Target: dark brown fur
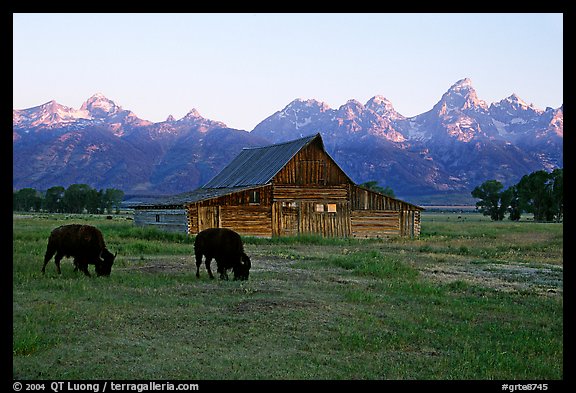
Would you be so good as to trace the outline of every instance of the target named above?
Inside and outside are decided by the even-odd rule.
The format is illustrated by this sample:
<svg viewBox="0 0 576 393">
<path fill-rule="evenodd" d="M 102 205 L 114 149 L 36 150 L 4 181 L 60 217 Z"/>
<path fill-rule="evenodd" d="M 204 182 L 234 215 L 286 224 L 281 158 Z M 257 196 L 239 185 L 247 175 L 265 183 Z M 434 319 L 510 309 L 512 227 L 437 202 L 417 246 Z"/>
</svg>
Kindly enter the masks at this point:
<svg viewBox="0 0 576 393">
<path fill-rule="evenodd" d="M 58 274 L 61 274 L 60 262 L 63 257 L 74 257 L 75 271 L 79 269 L 86 275 L 89 276 L 88 267 L 89 263 L 95 265 L 96 272 L 98 276 L 102 275 L 106 276 L 110 275 L 112 265 L 116 256 L 107 250 L 101 231 L 95 227 L 89 225 L 75 224 L 71 224 L 58 227 L 53 230 L 49 236 L 47 248 L 44 258 L 44 263 L 41 271 L 45 274 L 45 269 L 47 264 L 55 254 L 54 260 Z"/>
<path fill-rule="evenodd" d="M 196 236 L 194 246 L 197 270 L 196 277 L 200 277 L 199 270 L 202 263 L 202 257 L 206 256 L 205 263 L 210 278 L 214 278 L 210 268 L 210 263 L 213 258 L 217 261 L 217 271 L 220 275 L 220 279 L 228 279 L 227 272 L 228 269 L 233 269 L 234 275 L 234 279 L 247 280 L 249 276 L 249 271 L 251 267 L 251 262 L 249 257 L 245 254 L 243 244 L 240 235 L 231 229 L 223 228 L 210 228 L 202 231 Z"/>
</svg>

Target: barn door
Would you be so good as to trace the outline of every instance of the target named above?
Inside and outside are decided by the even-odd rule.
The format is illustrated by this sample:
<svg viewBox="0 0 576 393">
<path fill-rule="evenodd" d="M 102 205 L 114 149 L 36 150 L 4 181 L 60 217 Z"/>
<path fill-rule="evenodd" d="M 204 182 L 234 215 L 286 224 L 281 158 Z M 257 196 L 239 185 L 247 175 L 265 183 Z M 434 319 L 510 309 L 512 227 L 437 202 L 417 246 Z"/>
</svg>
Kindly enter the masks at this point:
<svg viewBox="0 0 576 393">
<path fill-rule="evenodd" d="M 299 233 L 299 202 L 282 202 L 281 211 L 281 235 L 286 236 L 297 236 Z"/>
<path fill-rule="evenodd" d="M 205 229 L 219 227 L 220 216 L 219 211 L 219 206 L 208 206 L 206 207 L 199 207 L 198 212 L 198 230 L 199 232 Z"/>
</svg>

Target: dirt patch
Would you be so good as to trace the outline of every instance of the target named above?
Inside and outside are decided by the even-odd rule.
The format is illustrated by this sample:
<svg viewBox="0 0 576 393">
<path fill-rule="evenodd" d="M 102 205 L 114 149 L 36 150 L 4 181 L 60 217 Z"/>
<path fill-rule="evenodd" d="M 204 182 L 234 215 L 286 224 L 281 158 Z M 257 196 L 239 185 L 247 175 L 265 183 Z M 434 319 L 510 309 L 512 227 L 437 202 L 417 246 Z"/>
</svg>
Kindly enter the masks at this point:
<svg viewBox="0 0 576 393">
<path fill-rule="evenodd" d="M 424 268 L 419 271 L 426 277 L 438 282 L 448 283 L 456 281 L 463 281 L 470 284 L 479 285 L 501 291 L 533 291 L 541 294 L 552 295 L 563 293 L 563 268 L 555 265 L 536 267 L 532 267 L 523 265 L 507 264 L 459 264 L 455 265 L 437 265 Z"/>
<path fill-rule="evenodd" d="M 163 273 L 177 273 L 196 272 L 196 265 L 191 261 L 189 257 L 171 256 L 159 256 L 150 259 L 132 258 L 124 258 L 124 262 L 126 266 L 115 268 L 113 270 L 139 271 L 152 274 Z"/>
<path fill-rule="evenodd" d="M 461 281 L 471 284 L 506 292 L 521 291 L 530 291 L 549 296 L 563 295 L 563 270 L 562 266 L 548 264 L 533 266 L 517 263 L 471 263 L 464 258 L 454 263 L 436 263 L 432 265 L 416 266 L 424 277 L 437 282 L 446 283 Z M 274 280 L 274 273 L 289 277 L 296 282 L 309 281 L 335 281 L 344 285 L 352 284 L 357 286 L 362 279 L 357 277 L 343 276 L 327 269 L 320 274 L 314 274 L 308 269 L 297 267 L 302 261 L 271 255 L 256 255 L 251 256 L 252 262 L 251 273 L 273 273 L 266 279 L 269 286 Z M 115 270 L 139 271 L 151 274 L 176 274 L 195 273 L 196 269 L 194 260 L 188 256 L 156 256 L 148 259 L 134 258 L 124 258 L 124 266 L 115 268 Z M 238 311 L 271 309 L 282 307 L 297 307 L 299 302 L 272 302 L 260 301 L 260 303 L 238 305 Z M 200 271 L 201 277 L 208 277 L 204 263 Z M 212 272 L 216 273 L 216 262 L 212 263 Z"/>
<path fill-rule="evenodd" d="M 252 312 L 269 311 L 277 309 L 296 309 L 316 307 L 316 303 L 312 301 L 300 300 L 264 299 L 249 299 L 239 303 L 233 307 L 233 311 L 238 312 Z"/>
<path fill-rule="evenodd" d="M 132 258 L 128 257 L 124 259 L 125 266 L 116 268 L 116 270 L 139 271 L 149 273 L 176 273 L 196 272 L 195 259 L 183 256 L 156 256 L 144 259 L 134 257 Z M 293 266 L 297 261 L 293 261 L 278 257 L 272 256 L 264 257 L 251 257 L 252 266 L 250 270 L 251 273 L 262 272 L 271 272 L 294 275 L 304 275 L 308 276 L 311 274 L 305 269 L 297 268 Z M 203 262 L 200 268 L 201 276 L 207 275 L 205 264 Z M 213 274 L 216 274 L 217 266 L 216 262 L 212 260 L 211 267 Z"/>
</svg>

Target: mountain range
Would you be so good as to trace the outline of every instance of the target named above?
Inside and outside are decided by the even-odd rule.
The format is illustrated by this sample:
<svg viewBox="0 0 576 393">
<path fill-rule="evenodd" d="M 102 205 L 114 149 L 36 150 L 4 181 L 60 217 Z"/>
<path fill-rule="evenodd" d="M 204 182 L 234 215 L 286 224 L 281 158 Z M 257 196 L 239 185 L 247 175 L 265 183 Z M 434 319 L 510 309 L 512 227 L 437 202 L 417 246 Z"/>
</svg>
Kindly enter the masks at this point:
<svg viewBox="0 0 576 393">
<path fill-rule="evenodd" d="M 193 190 L 210 180 L 245 147 L 265 146 L 321 132 L 327 152 L 356 183 L 376 180 L 380 185 L 390 187 L 398 197 L 417 203 L 437 198 L 461 202 L 470 199 L 470 191 L 485 181 L 495 179 L 507 186 L 517 183 L 522 176 L 537 170 L 552 170 L 563 166 L 563 107 L 540 109 L 528 104 L 515 94 L 489 105 L 478 97 L 469 78 L 456 81 L 429 111 L 412 117 L 406 117 L 396 111 L 391 102 L 381 95 L 374 96 L 364 104 L 352 99 L 334 110 L 321 101 L 297 99 L 265 119 L 250 131 L 229 128 L 222 122 L 204 118 L 194 109 L 177 121 L 171 115 L 165 121 L 156 123 L 141 119 L 101 94 L 94 94 L 77 110 L 52 101 L 32 108 L 13 110 L 13 189 L 29 187 L 42 190 L 58 185 L 85 183 L 97 189 L 116 188 L 133 195 L 168 195 Z"/>
</svg>

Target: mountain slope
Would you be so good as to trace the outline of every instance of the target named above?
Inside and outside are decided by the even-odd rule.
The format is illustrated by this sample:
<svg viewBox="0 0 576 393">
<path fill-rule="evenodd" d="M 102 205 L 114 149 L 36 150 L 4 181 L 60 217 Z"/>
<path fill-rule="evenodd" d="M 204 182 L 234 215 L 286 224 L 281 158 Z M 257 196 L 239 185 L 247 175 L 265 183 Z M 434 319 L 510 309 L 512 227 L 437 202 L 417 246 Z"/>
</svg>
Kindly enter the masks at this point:
<svg viewBox="0 0 576 393">
<path fill-rule="evenodd" d="M 514 184 L 524 175 L 539 169 L 551 170 L 563 166 L 563 107 L 541 110 L 527 104 L 514 94 L 500 101 L 489 105 L 478 97 L 470 79 L 461 79 L 450 87 L 429 111 L 410 118 L 402 116 L 384 96 L 376 95 L 364 104 L 352 99 L 336 109 L 314 99 L 293 101 L 261 122 L 250 132 L 228 128 L 224 123 L 203 118 L 194 108 L 180 120 L 171 116 L 164 122 L 154 123 L 143 120 L 100 94 L 93 95 L 78 109 L 69 108 L 52 101 L 33 108 L 13 111 L 13 188 L 29 187 L 46 189 L 52 186 L 86 183 L 96 188 L 119 188 L 127 193 L 172 194 L 191 190 L 205 183 L 235 157 L 243 147 L 251 147 L 286 141 L 321 132 L 328 152 L 351 178 L 358 183 L 376 179 L 382 186 L 390 186 L 399 197 L 410 199 L 429 194 L 458 193 L 469 196 L 471 189 L 488 179 L 496 179 L 507 185 Z"/>
</svg>

